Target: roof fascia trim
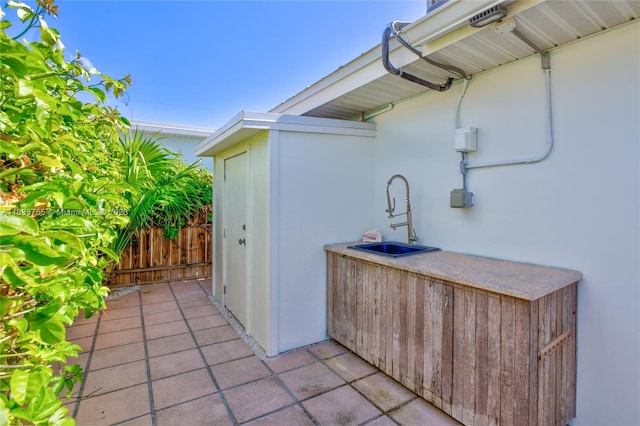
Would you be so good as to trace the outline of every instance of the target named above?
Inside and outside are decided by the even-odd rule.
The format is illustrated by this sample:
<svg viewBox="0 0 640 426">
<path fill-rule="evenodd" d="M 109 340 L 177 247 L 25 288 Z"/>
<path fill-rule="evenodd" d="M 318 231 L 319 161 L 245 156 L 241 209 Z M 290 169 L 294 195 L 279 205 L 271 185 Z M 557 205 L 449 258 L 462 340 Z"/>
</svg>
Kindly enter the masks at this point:
<svg viewBox="0 0 640 426">
<path fill-rule="evenodd" d="M 514 3 L 510 0 L 481 0 L 473 1 L 457 0 L 448 5 L 444 5 L 442 10 L 425 16 L 405 27 L 401 35 L 414 46 L 423 46 L 424 54 L 430 54 L 481 30 L 468 25 L 469 18 L 489 8 L 499 4 L 519 4 L 516 14 L 545 0 L 518 1 Z M 345 94 L 380 78 L 387 74 L 381 63 L 381 45 L 379 44 L 357 58 L 270 110 L 275 113 L 302 115 Z M 399 68 L 419 60 L 417 56 L 402 47 L 396 40 L 392 39 L 390 49 L 391 61 Z"/>
<path fill-rule="evenodd" d="M 279 131 L 332 134 L 366 137 L 376 137 L 376 124 L 345 120 L 309 117 L 268 113 L 241 111 L 218 130 L 196 147 L 196 156 L 212 156 L 243 141 L 252 136 L 263 131 Z"/>
<path fill-rule="evenodd" d="M 173 124 L 140 121 L 132 122 L 131 127 L 132 130 L 137 128 L 140 131 L 152 133 L 157 133 L 162 135 L 181 136 L 196 138 L 206 138 L 215 132 L 215 129 L 204 128 L 198 127 L 177 125 Z"/>
</svg>

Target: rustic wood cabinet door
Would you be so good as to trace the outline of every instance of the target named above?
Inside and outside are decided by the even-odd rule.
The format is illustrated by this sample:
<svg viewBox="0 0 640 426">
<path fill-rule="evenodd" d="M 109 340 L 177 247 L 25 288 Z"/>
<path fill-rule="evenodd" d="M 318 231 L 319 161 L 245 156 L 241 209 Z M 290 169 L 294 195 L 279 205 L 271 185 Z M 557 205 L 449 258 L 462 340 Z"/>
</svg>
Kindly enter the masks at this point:
<svg viewBox="0 0 640 426">
<path fill-rule="evenodd" d="M 386 357 L 385 349 L 388 324 L 387 317 L 387 268 L 373 264 L 363 263 L 362 282 L 358 289 L 357 308 L 356 352 L 369 362 L 380 369 L 385 371 Z"/>
<path fill-rule="evenodd" d="M 329 314 L 328 312 L 329 336 L 340 342 L 348 348 L 355 351 L 356 347 L 356 316 L 357 308 L 356 304 L 359 282 L 362 268 L 361 263 L 347 257 L 339 256 L 331 256 L 330 263 L 334 269 L 329 276 L 330 280 L 330 284 L 328 288 Z"/>
</svg>

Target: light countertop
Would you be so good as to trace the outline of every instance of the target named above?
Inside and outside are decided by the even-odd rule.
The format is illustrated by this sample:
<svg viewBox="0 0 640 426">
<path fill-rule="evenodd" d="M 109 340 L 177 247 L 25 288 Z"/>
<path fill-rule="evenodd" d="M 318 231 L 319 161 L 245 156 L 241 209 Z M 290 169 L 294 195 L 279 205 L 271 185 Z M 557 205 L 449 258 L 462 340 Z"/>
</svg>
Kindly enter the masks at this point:
<svg viewBox="0 0 640 426">
<path fill-rule="evenodd" d="M 503 260 L 445 251 L 440 251 L 394 258 L 347 248 L 350 246 L 363 243 L 357 242 L 324 245 L 325 250 L 369 262 L 472 287 L 491 292 L 528 300 L 536 300 L 580 280 L 582 276 L 581 272 L 565 269 Z"/>
</svg>

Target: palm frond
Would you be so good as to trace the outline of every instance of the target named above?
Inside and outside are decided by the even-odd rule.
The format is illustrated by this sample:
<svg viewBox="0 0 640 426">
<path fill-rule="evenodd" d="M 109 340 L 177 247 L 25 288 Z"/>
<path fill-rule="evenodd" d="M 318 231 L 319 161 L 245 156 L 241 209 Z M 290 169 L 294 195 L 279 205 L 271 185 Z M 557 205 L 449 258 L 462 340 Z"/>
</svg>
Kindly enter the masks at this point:
<svg viewBox="0 0 640 426">
<path fill-rule="evenodd" d="M 129 213 L 130 221 L 126 228 L 121 230 L 113 248 L 119 254 L 130 244 L 132 236 L 138 230 L 152 226 L 165 227 L 165 232 L 170 228 L 175 228 L 190 222 L 196 216 L 202 217 L 203 210 L 210 211 L 212 176 L 196 162 L 186 166 L 178 153 L 173 153 L 161 145 L 159 134 L 148 135 L 137 129 L 121 137 L 120 141 L 124 154 L 122 165 L 122 173 L 130 189 L 126 195 L 131 206 Z"/>
</svg>

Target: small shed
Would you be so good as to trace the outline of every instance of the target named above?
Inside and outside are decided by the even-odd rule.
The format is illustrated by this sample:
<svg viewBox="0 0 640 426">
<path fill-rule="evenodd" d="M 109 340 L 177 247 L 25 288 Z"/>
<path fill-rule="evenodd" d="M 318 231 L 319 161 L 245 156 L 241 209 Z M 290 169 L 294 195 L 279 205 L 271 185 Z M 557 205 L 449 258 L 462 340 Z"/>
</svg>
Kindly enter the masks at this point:
<svg viewBox="0 0 640 426">
<path fill-rule="evenodd" d="M 197 156 L 214 157 L 214 268 L 213 295 L 224 304 L 270 356 L 326 338 L 326 268 L 323 247 L 327 243 L 358 239 L 373 220 L 372 204 L 373 200 L 373 140 L 376 134 L 376 124 L 353 121 L 264 113 L 241 112 L 196 148 Z"/>
</svg>

